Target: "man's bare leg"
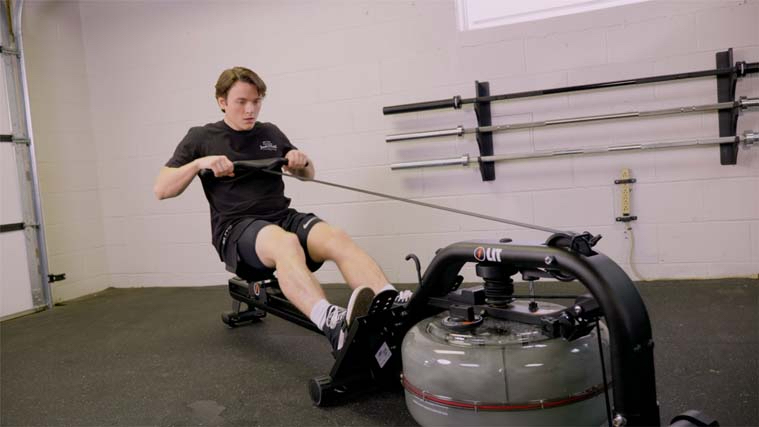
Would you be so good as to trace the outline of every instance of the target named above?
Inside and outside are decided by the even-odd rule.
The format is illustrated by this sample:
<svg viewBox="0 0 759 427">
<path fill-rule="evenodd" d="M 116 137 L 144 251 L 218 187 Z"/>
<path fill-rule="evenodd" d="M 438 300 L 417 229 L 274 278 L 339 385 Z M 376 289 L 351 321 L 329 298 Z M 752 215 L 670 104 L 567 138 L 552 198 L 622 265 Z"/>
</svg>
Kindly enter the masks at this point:
<svg viewBox="0 0 759 427">
<path fill-rule="evenodd" d="M 377 294 L 389 283 L 385 275 L 375 261 L 362 249 L 342 230 L 323 222 L 321 222 L 313 226 L 308 236 L 307 247 L 312 260 L 319 262 L 330 260 L 335 262 L 349 286 L 354 289 L 361 286 L 368 286 Z"/>
<path fill-rule="evenodd" d="M 309 317 L 315 304 L 326 297 L 319 283 L 306 265 L 305 254 L 296 235 L 288 232 L 275 225 L 267 225 L 258 232 L 255 247 L 256 253 L 264 265 L 271 268 L 276 268 L 278 281 L 281 289 L 290 302 L 303 313 Z"/>
<path fill-rule="evenodd" d="M 267 225 L 259 231 L 256 240 L 256 254 L 265 266 L 276 269 L 281 290 L 292 304 L 311 319 L 325 334 L 335 350 L 342 349 L 347 329 L 354 317 L 363 315 L 368 311 L 374 296 L 374 291 L 366 286 L 355 288 L 346 309 L 333 305 L 328 302 L 319 283 L 307 267 L 305 254 L 296 235 L 274 225 Z"/>
</svg>

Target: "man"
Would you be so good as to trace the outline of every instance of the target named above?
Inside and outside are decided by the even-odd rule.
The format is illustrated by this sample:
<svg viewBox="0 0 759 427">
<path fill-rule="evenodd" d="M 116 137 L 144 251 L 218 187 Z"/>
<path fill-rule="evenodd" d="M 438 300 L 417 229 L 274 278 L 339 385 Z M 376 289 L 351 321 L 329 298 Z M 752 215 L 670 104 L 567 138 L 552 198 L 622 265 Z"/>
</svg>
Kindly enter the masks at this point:
<svg viewBox="0 0 759 427">
<path fill-rule="evenodd" d="M 376 263 L 341 230 L 326 223 L 312 213 L 301 213 L 289 208 L 290 200 L 285 197 L 282 177 L 258 172 L 235 174 L 232 161 L 285 157 L 288 161 L 285 171 L 302 177 L 313 178 L 315 174 L 314 164 L 305 153 L 299 151 L 274 124 L 257 122 L 267 86 L 256 73 L 244 67 L 235 67 L 222 72 L 216 84 L 216 100 L 224 116 L 221 121 L 190 129 L 156 179 L 154 191 L 158 199 L 175 197 L 181 194 L 201 170 L 210 168 L 215 176 L 201 179 L 210 207 L 214 247 L 231 272 L 238 272 L 242 262 L 245 267 L 263 271 L 276 271 L 281 288 L 286 297 L 324 332 L 335 350 L 342 348 L 347 329 L 353 319 L 366 313 L 376 292 L 397 292 Z M 327 260 L 335 262 L 349 286 L 354 289 L 347 310 L 329 303 L 319 283 L 312 273 Z M 410 291 L 403 291 L 402 298 L 409 298 Z"/>
</svg>

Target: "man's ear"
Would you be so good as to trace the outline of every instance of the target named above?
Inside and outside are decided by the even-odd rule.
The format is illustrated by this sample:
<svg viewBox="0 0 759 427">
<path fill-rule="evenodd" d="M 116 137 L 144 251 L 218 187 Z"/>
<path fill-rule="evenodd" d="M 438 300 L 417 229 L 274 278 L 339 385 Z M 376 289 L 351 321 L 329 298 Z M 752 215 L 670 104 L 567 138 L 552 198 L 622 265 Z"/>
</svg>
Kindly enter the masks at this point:
<svg viewBox="0 0 759 427">
<path fill-rule="evenodd" d="M 222 97 L 218 97 L 220 98 L 217 98 L 217 102 L 222 112 L 226 112 L 225 111 L 227 105 L 226 98 Z"/>
</svg>

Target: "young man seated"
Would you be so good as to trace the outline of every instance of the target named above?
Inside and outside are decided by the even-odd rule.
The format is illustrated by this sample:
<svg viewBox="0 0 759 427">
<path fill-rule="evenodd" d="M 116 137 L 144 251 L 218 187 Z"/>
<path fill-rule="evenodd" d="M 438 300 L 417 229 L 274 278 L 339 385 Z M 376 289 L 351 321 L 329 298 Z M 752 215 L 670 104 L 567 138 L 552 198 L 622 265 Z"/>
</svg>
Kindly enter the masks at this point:
<svg viewBox="0 0 759 427">
<path fill-rule="evenodd" d="M 267 86 L 256 73 L 244 67 L 235 67 L 222 72 L 215 86 L 216 101 L 224 115 L 222 120 L 190 129 L 156 179 L 154 190 L 157 199 L 176 197 L 181 194 L 202 169 L 211 169 L 214 176 L 200 179 L 210 207 L 213 244 L 230 271 L 237 272 L 239 262 L 254 270 L 276 271 L 281 289 L 290 302 L 313 321 L 325 334 L 336 351 L 342 347 L 347 329 L 354 318 L 366 314 L 375 294 L 384 291 L 396 291 L 374 260 L 367 254 L 343 231 L 323 221 L 312 213 L 301 213 L 289 207 L 290 199 L 284 196 L 284 183 L 281 176 L 256 172 L 235 175 L 232 161 L 285 157 L 288 161 L 285 172 L 312 179 L 315 174 L 314 162 L 304 153 L 293 146 L 283 132 L 272 123 L 257 122 Z M 353 290 L 347 309 L 329 303 L 319 283 L 313 274 L 326 260 L 335 262 L 346 282 Z M 403 302 L 410 297 L 410 291 L 402 291 L 396 301 Z"/>
</svg>

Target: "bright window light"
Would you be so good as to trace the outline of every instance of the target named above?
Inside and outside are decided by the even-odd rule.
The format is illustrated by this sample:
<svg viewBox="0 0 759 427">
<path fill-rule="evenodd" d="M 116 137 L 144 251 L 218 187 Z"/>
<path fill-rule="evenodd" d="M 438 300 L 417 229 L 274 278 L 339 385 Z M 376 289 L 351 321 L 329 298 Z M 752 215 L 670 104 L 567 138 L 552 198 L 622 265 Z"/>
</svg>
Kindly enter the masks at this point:
<svg viewBox="0 0 759 427">
<path fill-rule="evenodd" d="M 580 13 L 635 3 L 640 3 L 651 0 L 507 0 L 457 0 L 459 27 L 460 31 L 474 30 L 523 22 L 539 20 L 554 17 Z"/>
</svg>

